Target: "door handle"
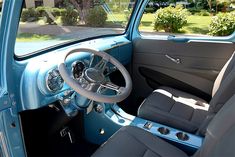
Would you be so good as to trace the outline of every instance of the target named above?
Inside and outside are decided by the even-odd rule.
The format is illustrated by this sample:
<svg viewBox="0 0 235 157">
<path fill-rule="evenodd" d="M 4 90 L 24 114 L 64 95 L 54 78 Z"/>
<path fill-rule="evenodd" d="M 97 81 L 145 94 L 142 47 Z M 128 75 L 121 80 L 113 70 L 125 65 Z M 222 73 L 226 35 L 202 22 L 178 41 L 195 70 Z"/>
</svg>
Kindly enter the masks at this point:
<svg viewBox="0 0 235 157">
<path fill-rule="evenodd" d="M 169 59 L 175 63 L 178 64 L 182 63 L 180 62 L 182 61 L 178 58 L 174 58 L 167 54 L 165 54 L 165 57 Z"/>
</svg>

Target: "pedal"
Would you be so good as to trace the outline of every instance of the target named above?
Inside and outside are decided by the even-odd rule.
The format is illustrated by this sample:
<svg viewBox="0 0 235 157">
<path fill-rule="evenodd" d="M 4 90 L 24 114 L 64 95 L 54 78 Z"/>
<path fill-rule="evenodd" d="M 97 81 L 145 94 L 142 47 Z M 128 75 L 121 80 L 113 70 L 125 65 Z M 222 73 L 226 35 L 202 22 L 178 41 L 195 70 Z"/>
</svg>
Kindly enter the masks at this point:
<svg viewBox="0 0 235 157">
<path fill-rule="evenodd" d="M 74 138 L 69 128 L 67 127 L 63 128 L 60 132 L 60 135 L 63 139 L 63 137 L 67 137 L 69 140 L 71 144 L 75 142 Z"/>
<path fill-rule="evenodd" d="M 65 137 L 68 133 L 69 132 L 69 128 L 67 127 L 63 128 L 60 132 L 60 136 L 62 137 Z"/>
</svg>

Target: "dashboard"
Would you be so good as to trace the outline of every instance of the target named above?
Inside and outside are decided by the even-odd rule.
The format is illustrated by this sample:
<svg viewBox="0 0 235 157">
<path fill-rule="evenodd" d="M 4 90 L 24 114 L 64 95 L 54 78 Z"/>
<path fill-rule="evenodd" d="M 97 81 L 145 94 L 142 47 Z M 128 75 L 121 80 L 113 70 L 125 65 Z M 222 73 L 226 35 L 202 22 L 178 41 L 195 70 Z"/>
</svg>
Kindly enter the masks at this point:
<svg viewBox="0 0 235 157">
<path fill-rule="evenodd" d="M 44 66 L 40 68 L 38 75 L 38 81 L 37 79 L 38 85 L 38 89 L 39 87 L 40 92 L 46 95 L 51 96 L 49 95 L 54 95 L 69 88 L 65 83 L 59 72 L 58 67 L 57 69 L 57 64 L 53 65 L 52 64 L 50 69 L 47 68 L 51 66 L 46 64 Z M 66 60 L 66 64 L 67 68 L 70 73 L 71 77 L 74 79 L 78 79 L 81 75 L 84 69 L 88 67 L 90 63 L 92 55 L 91 55 L 88 53 L 79 53 L 76 55 L 72 55 L 74 56 L 69 58 L 71 59 Z"/>
<path fill-rule="evenodd" d="M 101 51 L 108 53 L 114 57 L 118 60 L 124 65 L 128 64 L 131 61 L 132 43 L 123 36 L 118 36 L 116 37 L 110 37 L 92 40 L 72 45 L 68 47 L 61 48 L 43 55 L 36 57 L 26 61 L 27 63 L 20 81 L 21 105 L 20 109 L 23 110 L 36 109 L 44 106 L 54 102 L 60 99 L 60 97 L 66 94 L 66 92 L 71 91 L 71 88 L 65 83 L 58 70 L 57 66 L 60 59 L 63 59 L 63 56 L 67 53 L 68 49 L 74 48 L 89 48 Z M 70 73 L 72 78 L 77 79 L 81 76 L 83 70 L 88 67 L 91 62 L 95 58 L 92 54 L 84 52 L 73 54 L 67 58 L 66 63 L 67 68 Z M 107 70 L 114 69 L 110 64 Z M 26 64 L 21 61 L 20 64 Z"/>
</svg>

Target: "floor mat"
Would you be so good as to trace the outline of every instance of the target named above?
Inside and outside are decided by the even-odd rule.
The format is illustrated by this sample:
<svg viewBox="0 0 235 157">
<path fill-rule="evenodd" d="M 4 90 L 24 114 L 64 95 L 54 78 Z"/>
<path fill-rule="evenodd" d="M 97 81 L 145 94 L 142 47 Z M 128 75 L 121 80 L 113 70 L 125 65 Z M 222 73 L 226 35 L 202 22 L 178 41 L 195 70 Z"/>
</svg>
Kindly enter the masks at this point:
<svg viewBox="0 0 235 157">
<path fill-rule="evenodd" d="M 40 109 L 29 111 L 25 111 L 20 114 L 22 126 L 22 130 L 24 134 L 24 138 L 28 157 L 86 157 L 91 156 L 99 146 L 88 142 L 83 138 L 83 118 L 82 113 L 71 119 L 67 118 L 63 112 L 55 111 L 53 108 L 45 107 Z M 68 131 L 73 138 L 74 143 L 71 143 L 68 134 L 65 134 L 62 138 L 60 133 L 63 128 L 68 128 L 67 133 Z"/>
<path fill-rule="evenodd" d="M 58 136 L 57 138 L 54 138 L 54 141 L 51 141 L 45 145 L 47 145 L 47 148 L 43 148 L 44 152 L 43 151 L 39 152 L 33 152 L 35 153 L 30 156 L 34 157 L 71 157 L 88 157 L 92 155 L 99 146 L 89 143 L 82 139 L 78 139 L 75 143 L 71 143 L 70 144 L 69 139 L 65 139 Z"/>
</svg>

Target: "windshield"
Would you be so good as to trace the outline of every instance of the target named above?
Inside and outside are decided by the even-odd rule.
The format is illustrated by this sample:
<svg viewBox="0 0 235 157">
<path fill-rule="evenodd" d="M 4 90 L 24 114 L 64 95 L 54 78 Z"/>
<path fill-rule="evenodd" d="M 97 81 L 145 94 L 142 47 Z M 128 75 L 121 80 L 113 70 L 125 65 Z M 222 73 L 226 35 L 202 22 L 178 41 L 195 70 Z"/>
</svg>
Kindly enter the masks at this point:
<svg viewBox="0 0 235 157">
<path fill-rule="evenodd" d="M 36 52 L 44 49 L 53 46 L 76 40 L 80 40 L 104 35 L 108 35 L 123 34 L 129 21 L 131 13 L 134 7 L 135 1 L 131 0 L 25 0 L 24 7 L 22 11 L 19 26 L 16 42 L 15 49 L 15 55 L 20 56 Z"/>
</svg>

